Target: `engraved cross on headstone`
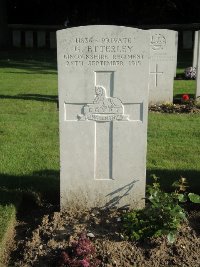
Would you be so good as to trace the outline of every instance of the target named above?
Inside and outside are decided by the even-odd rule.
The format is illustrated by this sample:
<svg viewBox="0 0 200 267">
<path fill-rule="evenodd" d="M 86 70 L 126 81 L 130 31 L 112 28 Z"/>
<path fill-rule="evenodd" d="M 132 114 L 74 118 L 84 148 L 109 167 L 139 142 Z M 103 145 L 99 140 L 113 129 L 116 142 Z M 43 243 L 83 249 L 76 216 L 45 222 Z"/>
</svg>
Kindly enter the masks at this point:
<svg viewBox="0 0 200 267">
<path fill-rule="evenodd" d="M 154 74 L 155 76 L 155 87 L 157 87 L 158 83 L 158 75 L 162 75 L 163 73 L 164 72 L 159 72 L 158 69 L 158 64 L 156 64 L 156 68 L 155 72 L 150 72 L 150 74 Z"/>
<path fill-rule="evenodd" d="M 94 151 L 95 155 L 94 160 L 95 160 L 94 165 L 94 179 L 99 179 L 104 180 L 111 179 L 115 178 L 113 176 L 113 122 L 100 122 L 94 121 L 95 133 Z M 95 86 L 100 85 L 107 89 L 107 96 L 113 97 L 114 89 L 114 72 L 104 71 L 98 71 L 100 72 L 95 72 Z"/>
<path fill-rule="evenodd" d="M 93 103 L 83 103 L 79 104 L 75 103 L 69 103 L 65 102 L 65 121 L 93 121 L 94 123 L 94 180 L 107 180 L 114 179 L 113 174 L 113 133 L 115 125 L 115 122 L 120 123 L 126 122 L 141 121 L 143 120 L 142 115 L 143 103 L 122 103 L 121 100 L 113 96 L 114 94 L 114 71 L 94 71 L 95 76 L 94 83 L 94 88 L 97 90 L 94 95 L 94 99 Z M 67 108 L 73 109 L 76 114 L 76 120 L 67 117 Z"/>
</svg>

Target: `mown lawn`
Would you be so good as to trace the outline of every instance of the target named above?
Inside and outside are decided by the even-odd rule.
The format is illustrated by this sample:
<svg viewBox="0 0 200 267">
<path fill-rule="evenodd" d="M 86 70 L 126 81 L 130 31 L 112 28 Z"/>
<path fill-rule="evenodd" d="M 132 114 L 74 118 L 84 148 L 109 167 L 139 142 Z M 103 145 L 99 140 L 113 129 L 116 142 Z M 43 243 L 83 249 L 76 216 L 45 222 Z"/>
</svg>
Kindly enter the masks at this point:
<svg viewBox="0 0 200 267">
<path fill-rule="evenodd" d="M 147 165 L 147 174 L 153 174 L 155 174 L 161 178 L 163 184 L 167 189 L 174 179 L 179 179 L 181 176 L 187 178 L 192 191 L 200 192 L 200 148 L 198 144 L 200 139 L 200 114 L 161 114 L 149 113 L 148 132 L 148 142 Z M 149 182 L 149 175 L 147 177 Z"/>
<path fill-rule="evenodd" d="M 175 78 L 174 85 L 174 97 L 179 97 L 183 94 L 188 94 L 192 97 L 194 97 L 195 92 L 196 82 L 195 80 L 176 80 Z M 184 79 L 184 71 L 187 67 L 191 67 L 192 65 L 192 53 L 194 53 L 190 50 L 179 50 L 178 54 L 177 73 L 177 78 L 179 77 L 183 77 Z"/>
<path fill-rule="evenodd" d="M 28 213 L 30 205 L 40 204 L 42 200 L 54 204 L 59 204 L 59 152 L 57 100 L 57 82 L 56 59 L 56 52 L 50 53 L 44 51 L 40 51 L 32 54 L 30 51 L 2 51 L 0 54 L 0 121 L 0 149 L 1 153 L 0 170 L 0 256 L 4 248 L 6 236 L 9 236 L 10 226 L 15 216 L 16 210 L 21 203 Z"/>
<path fill-rule="evenodd" d="M 0 172 L 3 177 L 8 177 L 0 180 L 0 186 L 3 186 L 6 180 L 6 185 L 10 188 L 36 188 L 40 191 L 44 189 L 44 193 L 55 184 L 55 171 L 58 179 L 58 170 L 59 170 L 58 129 L 57 94 L 57 84 L 56 55 L 52 53 L 52 58 L 43 52 L 35 53 L 34 61 L 28 50 L 21 56 L 24 60 L 18 59 L 19 53 L 8 55 L 4 55 L 5 59 L 0 61 L 2 66 L 0 73 L 0 91 L 1 111 L 0 121 L 1 125 L 0 144 L 2 158 L 0 162 Z M 48 177 L 52 176 L 52 180 L 48 187 L 42 182 Z M 41 175 L 45 179 L 40 179 Z M 13 56 L 11 60 L 9 56 Z"/>
<path fill-rule="evenodd" d="M 55 51 L 15 51 L 0 52 L 0 135 L 0 148 L 1 152 L 0 171 L 0 241 L 15 213 L 19 204 L 40 203 L 42 200 L 52 204 L 59 204 L 59 143 L 57 97 L 57 84 L 56 55 Z M 189 179 L 190 184 L 195 191 L 199 190 L 200 168 L 200 115 L 178 114 L 161 114 L 149 113 L 148 136 L 147 175 L 147 181 L 149 181 L 150 174 L 155 174 L 159 176 L 163 184 L 167 187 L 174 179 L 178 179 L 181 175 Z M 176 80 L 174 87 L 174 95 L 185 93 L 194 94 L 195 90 L 195 81 L 186 81 Z M 183 72 L 184 67 L 181 60 L 181 65 L 177 67 L 179 73 Z"/>
</svg>

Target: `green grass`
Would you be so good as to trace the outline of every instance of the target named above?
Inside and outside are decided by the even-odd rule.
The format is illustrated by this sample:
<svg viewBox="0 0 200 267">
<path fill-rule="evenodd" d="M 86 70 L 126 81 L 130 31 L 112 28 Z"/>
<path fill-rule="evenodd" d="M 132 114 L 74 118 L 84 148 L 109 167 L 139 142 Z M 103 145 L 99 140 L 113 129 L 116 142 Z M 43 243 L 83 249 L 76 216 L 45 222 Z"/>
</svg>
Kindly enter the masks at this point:
<svg viewBox="0 0 200 267">
<path fill-rule="evenodd" d="M 196 81 L 194 80 L 175 80 L 174 83 L 174 97 L 179 97 L 184 94 L 188 94 L 192 97 L 194 97 L 196 88 Z"/>
<path fill-rule="evenodd" d="M 188 94 L 192 97 L 194 97 L 196 88 L 196 81 L 194 80 L 175 80 L 174 83 L 174 97 L 178 97 L 180 98 L 182 94 Z M 177 73 L 177 77 L 180 76 L 184 77 L 184 71 L 187 67 L 191 67 L 192 65 L 192 60 L 193 54 L 192 50 L 179 50 L 178 56 Z"/>
<path fill-rule="evenodd" d="M 192 191 L 200 192 L 200 146 L 198 145 L 200 138 L 200 118 L 199 114 L 160 114 L 149 113 L 148 134 L 148 142 L 147 167 L 148 179 L 151 174 L 155 174 L 161 178 L 161 182 L 165 187 L 169 188 L 169 185 L 176 179 L 178 179 L 182 176 L 188 179 Z"/>
<path fill-rule="evenodd" d="M 3 60 L 1 64 L 5 67 L 1 69 L 0 89 L 1 87 L 0 97 L 1 101 L 0 122 L 0 146 L 1 152 L 0 171 L 1 175 L 0 182 L 0 186 L 5 186 L 11 189 L 18 188 L 27 190 L 33 187 L 38 193 L 43 193 L 47 198 L 49 192 L 53 195 L 55 190 L 54 186 L 58 186 L 59 155 L 58 144 L 58 124 L 57 99 L 57 79 L 56 66 L 53 67 L 50 63 L 43 61 L 33 61 L 29 58 L 23 62 L 15 60 L 9 61 Z M 50 183 L 48 187 L 46 186 L 50 178 Z"/>
<path fill-rule="evenodd" d="M 33 50 L 21 51 L 14 50 L 8 51 L 0 52 L 0 107 L 0 148 L 1 152 L 0 169 L 0 242 L 6 232 L 9 222 L 13 222 L 13 217 L 20 204 L 23 205 L 27 204 L 29 209 L 35 203 L 40 203 L 41 200 L 53 204 L 59 204 L 59 141 L 58 122 L 57 99 L 57 84 L 56 55 L 54 51 L 31 51 Z M 149 113 L 148 138 L 147 173 L 147 180 L 149 183 L 149 176 L 154 173 L 160 177 L 163 184 L 168 187 L 172 180 L 179 178 L 181 175 L 186 177 L 195 190 L 199 190 L 200 167 L 200 147 L 199 143 L 200 133 L 200 115 L 158 114 Z M 182 93 L 194 94 L 195 88 L 195 81 L 187 81 L 175 80 L 174 96 Z M 187 53 L 186 56 L 187 62 L 181 62 L 178 66 L 178 73 L 184 72 L 184 67 L 188 66 L 191 54 Z"/>
<path fill-rule="evenodd" d="M 0 78 L 0 149 L 1 153 L 0 168 L 0 241 L 2 245 L 2 252 L 4 247 L 3 236 L 6 236 L 9 221 L 13 222 L 13 216 L 21 202 L 24 206 L 28 203 L 30 207 L 41 200 L 55 204 L 59 204 L 59 155 L 58 124 L 57 99 L 57 82 L 56 59 L 55 53 L 50 53 L 43 51 L 34 52 L 34 60 L 30 51 L 24 51 L 22 52 L 14 51 L 0 52 L 1 61 Z"/>
</svg>

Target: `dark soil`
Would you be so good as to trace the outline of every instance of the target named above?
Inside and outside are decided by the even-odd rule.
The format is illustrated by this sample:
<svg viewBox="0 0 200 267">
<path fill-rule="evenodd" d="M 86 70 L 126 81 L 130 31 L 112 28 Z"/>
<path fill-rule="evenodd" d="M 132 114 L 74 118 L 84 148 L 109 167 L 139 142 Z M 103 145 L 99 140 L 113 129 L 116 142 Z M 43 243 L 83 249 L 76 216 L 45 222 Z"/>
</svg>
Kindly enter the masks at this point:
<svg viewBox="0 0 200 267">
<path fill-rule="evenodd" d="M 104 210 L 95 208 L 90 210 L 76 207 L 72 207 L 65 212 L 56 212 L 54 207 L 40 209 L 30 212 L 23 212 L 19 218 L 16 230 L 15 243 L 10 258 L 9 266 L 21 266 L 25 267 L 32 266 L 57 266 L 57 260 L 62 251 L 66 249 L 73 241 L 77 239 L 81 232 L 91 233 L 95 236 L 90 237 L 96 248 L 97 254 L 102 262 L 101 266 L 112 267 L 110 266 L 129 267 L 140 267 L 185 266 L 200 267 L 200 210 L 199 205 L 191 205 L 187 206 L 188 214 L 188 221 L 183 224 L 178 233 L 175 243 L 169 245 L 165 237 L 159 238 L 154 238 L 141 242 L 133 242 L 127 241 L 121 233 L 122 223 L 121 219 L 126 210 L 118 210 L 114 209 Z"/>
</svg>

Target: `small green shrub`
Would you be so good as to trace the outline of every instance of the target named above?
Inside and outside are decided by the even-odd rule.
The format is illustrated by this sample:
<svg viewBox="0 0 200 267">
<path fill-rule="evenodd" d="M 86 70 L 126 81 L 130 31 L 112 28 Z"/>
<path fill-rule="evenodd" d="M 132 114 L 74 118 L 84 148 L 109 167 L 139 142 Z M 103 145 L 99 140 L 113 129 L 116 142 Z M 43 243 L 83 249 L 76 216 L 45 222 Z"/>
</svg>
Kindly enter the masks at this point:
<svg viewBox="0 0 200 267">
<path fill-rule="evenodd" d="M 152 185 L 147 186 L 147 195 L 146 197 L 147 203 L 144 209 L 130 212 L 124 215 L 123 220 L 123 225 L 125 233 L 128 238 L 132 240 L 140 240 L 154 236 L 155 237 L 166 235 L 170 243 L 174 242 L 177 231 L 184 219 L 186 221 L 186 214 L 183 208 L 178 204 L 181 202 L 186 202 L 189 198 L 191 202 L 200 203 L 200 198 L 198 195 L 190 193 L 187 195 L 185 192 L 187 188 L 186 178 L 182 178 L 171 186 L 175 187 L 175 191 L 171 193 L 168 193 L 161 190 L 160 185 L 158 181 L 158 177 L 153 176 L 154 181 Z"/>
</svg>

